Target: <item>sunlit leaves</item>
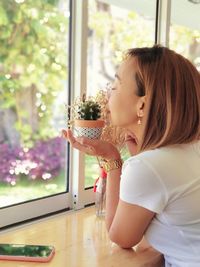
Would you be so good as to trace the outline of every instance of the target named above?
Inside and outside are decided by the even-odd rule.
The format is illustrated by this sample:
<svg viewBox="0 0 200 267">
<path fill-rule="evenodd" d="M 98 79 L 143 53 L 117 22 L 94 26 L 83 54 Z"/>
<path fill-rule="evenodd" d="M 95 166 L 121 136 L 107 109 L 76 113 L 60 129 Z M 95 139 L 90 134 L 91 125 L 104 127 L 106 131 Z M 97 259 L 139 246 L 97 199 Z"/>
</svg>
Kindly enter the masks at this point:
<svg viewBox="0 0 200 267">
<path fill-rule="evenodd" d="M 200 31 L 194 30 L 181 25 L 177 25 L 173 24 L 170 29 L 170 47 L 180 53 L 187 57 L 192 61 L 194 61 L 193 54 L 191 50 L 192 46 L 198 43 L 199 42 L 200 44 Z"/>
<path fill-rule="evenodd" d="M 49 125 L 49 120 L 52 116 L 52 106 L 55 100 L 55 93 L 53 96 L 52 92 L 59 92 L 63 86 L 64 82 L 67 78 L 67 47 L 66 47 L 68 35 L 68 17 L 66 17 L 64 12 L 57 7 L 58 0 L 19 0 L 15 1 L 11 0 L 2 0 L 0 3 L 0 90 L 1 94 L 0 99 L 1 108 L 14 108 L 18 106 L 16 110 L 18 121 L 16 124 L 16 128 L 20 133 L 23 142 L 28 142 L 28 138 L 34 139 L 34 135 L 40 138 L 44 138 L 52 134 L 52 131 L 47 134 Z M 38 107 L 34 102 L 30 103 L 31 108 L 37 107 L 37 114 L 34 113 L 38 122 L 38 132 L 34 132 L 32 127 L 28 126 L 23 121 L 23 109 L 17 102 L 17 95 L 18 93 L 23 101 L 27 101 L 24 91 L 30 91 L 30 94 L 37 92 L 42 94 L 41 103 Z"/>
<path fill-rule="evenodd" d="M 8 23 L 8 19 L 6 10 L 0 5 L 0 26 L 5 25 L 9 24 Z"/>
</svg>

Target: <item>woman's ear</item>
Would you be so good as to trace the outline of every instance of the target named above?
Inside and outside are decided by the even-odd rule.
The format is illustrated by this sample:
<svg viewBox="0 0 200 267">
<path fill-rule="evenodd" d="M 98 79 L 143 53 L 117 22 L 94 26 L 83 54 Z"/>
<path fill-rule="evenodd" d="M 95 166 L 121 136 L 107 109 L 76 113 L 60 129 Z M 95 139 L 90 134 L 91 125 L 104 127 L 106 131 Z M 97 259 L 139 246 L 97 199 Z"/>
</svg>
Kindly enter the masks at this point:
<svg viewBox="0 0 200 267">
<path fill-rule="evenodd" d="M 142 96 L 144 97 L 140 97 L 137 104 L 137 116 L 141 118 L 144 116 L 144 113 L 146 101 L 146 96 Z"/>
</svg>

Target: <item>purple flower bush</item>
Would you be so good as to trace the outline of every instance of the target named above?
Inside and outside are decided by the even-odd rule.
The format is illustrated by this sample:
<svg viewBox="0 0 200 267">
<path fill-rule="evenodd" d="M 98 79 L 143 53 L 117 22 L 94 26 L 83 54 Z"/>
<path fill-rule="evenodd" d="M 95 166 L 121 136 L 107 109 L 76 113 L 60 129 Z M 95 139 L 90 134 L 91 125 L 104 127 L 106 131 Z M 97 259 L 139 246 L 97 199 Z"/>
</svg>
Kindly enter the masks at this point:
<svg viewBox="0 0 200 267">
<path fill-rule="evenodd" d="M 12 147 L 7 144 L 0 144 L 0 182 L 11 183 L 9 184 L 15 185 L 20 176 L 25 175 L 29 179 L 35 180 L 36 179 L 41 179 L 45 180 L 50 179 L 56 177 L 64 166 L 65 152 L 65 143 L 63 139 L 56 137 L 57 138 L 50 139 L 46 141 L 38 141 L 33 148 L 29 149 L 18 147 Z"/>
<path fill-rule="evenodd" d="M 13 174 L 12 167 L 14 163 L 18 160 L 21 160 L 22 158 L 23 152 L 22 154 L 22 149 L 18 148 L 19 147 L 12 148 L 10 145 L 6 144 L 0 144 L 0 182 L 13 183 L 15 183 L 16 179 L 16 175 Z"/>
</svg>

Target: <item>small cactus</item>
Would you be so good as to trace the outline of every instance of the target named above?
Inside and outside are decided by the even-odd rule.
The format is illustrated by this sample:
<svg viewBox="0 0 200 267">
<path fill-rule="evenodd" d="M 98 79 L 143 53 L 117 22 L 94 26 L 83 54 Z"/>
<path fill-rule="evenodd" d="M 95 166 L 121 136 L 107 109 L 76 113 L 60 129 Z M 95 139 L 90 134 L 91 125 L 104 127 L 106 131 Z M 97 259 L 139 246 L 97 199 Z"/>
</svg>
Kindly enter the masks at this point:
<svg viewBox="0 0 200 267">
<path fill-rule="evenodd" d="M 100 119 L 104 120 L 104 114 L 105 106 L 107 102 L 105 98 L 105 93 L 101 90 L 97 95 L 96 97 L 88 97 L 87 99 L 85 94 L 81 97 L 76 98 L 73 104 L 69 106 L 70 105 L 66 105 L 67 115 L 67 116 L 68 122 L 67 120 L 68 128 L 72 126 L 75 120 L 96 120 Z"/>
<path fill-rule="evenodd" d="M 125 143 L 125 139 L 126 133 L 125 129 L 119 127 L 113 126 L 110 120 L 110 113 L 108 107 L 108 97 L 106 91 L 100 90 L 95 97 L 88 97 L 87 99 L 85 94 L 81 97 L 76 98 L 74 102 L 70 105 L 66 105 L 67 121 L 67 127 L 73 129 L 76 120 L 99 120 L 105 122 L 101 136 L 101 140 L 112 143 L 114 145 L 120 150 L 124 147 Z M 81 134 L 80 136 L 85 136 Z M 97 139 L 99 138 L 94 137 Z"/>
<path fill-rule="evenodd" d="M 83 102 L 79 103 L 78 109 L 77 111 L 78 115 L 78 119 L 85 120 L 96 120 L 100 118 L 101 116 L 101 109 L 100 105 L 96 102 L 92 100 L 84 100 Z"/>
</svg>

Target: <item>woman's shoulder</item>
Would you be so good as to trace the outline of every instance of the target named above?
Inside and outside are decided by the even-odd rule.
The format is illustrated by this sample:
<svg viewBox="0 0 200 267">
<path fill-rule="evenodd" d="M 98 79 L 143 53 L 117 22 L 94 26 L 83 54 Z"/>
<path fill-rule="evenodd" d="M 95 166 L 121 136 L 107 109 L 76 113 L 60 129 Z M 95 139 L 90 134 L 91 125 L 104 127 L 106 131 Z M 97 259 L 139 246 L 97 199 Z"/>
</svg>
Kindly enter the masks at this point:
<svg viewBox="0 0 200 267">
<path fill-rule="evenodd" d="M 158 148 L 144 151 L 135 155 L 129 157 L 125 162 L 125 164 L 133 164 L 139 162 L 144 162 L 148 161 L 149 162 L 157 160 L 161 160 L 161 158 L 165 159 L 166 155 L 168 155 L 171 151 L 172 153 L 172 149 L 167 147 L 161 147 L 163 148 Z"/>
<path fill-rule="evenodd" d="M 127 168 L 133 171 L 138 170 L 144 172 L 148 176 L 155 176 L 160 178 L 166 185 L 171 184 L 178 186 L 183 183 L 188 183 L 188 177 L 190 177 L 190 181 L 196 177 L 199 177 L 200 173 L 199 165 L 200 163 L 200 141 L 188 144 L 182 144 L 170 146 L 163 147 L 151 150 L 145 151 L 136 155 L 131 157 L 125 161 L 123 168 L 125 169 Z M 173 178 L 176 177 L 176 179 Z"/>
<path fill-rule="evenodd" d="M 154 161 L 158 162 L 174 160 L 174 159 L 186 157 L 191 157 L 192 154 L 197 157 L 200 157 L 200 140 L 197 141 L 192 143 L 186 144 L 177 144 L 169 146 L 165 146 L 154 149 L 144 151 L 127 159 L 126 163 L 129 163 L 137 161 L 143 161 L 154 162 Z"/>
</svg>

